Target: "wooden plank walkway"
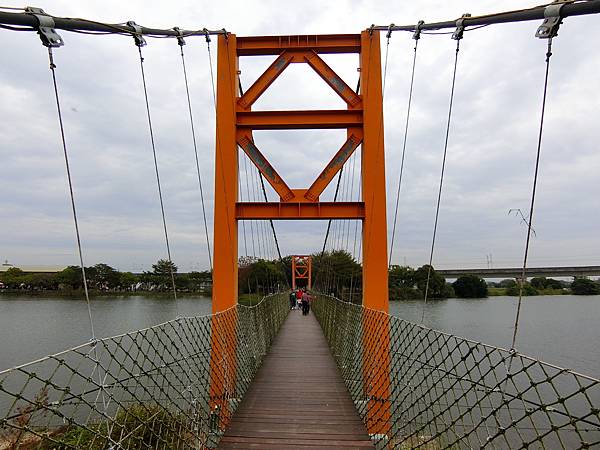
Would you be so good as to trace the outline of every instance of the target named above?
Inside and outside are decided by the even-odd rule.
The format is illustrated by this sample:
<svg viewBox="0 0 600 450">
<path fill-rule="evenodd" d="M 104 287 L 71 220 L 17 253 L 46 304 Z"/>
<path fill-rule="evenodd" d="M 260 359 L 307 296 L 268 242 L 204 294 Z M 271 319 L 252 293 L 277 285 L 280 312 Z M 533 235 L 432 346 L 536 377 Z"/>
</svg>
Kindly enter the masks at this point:
<svg viewBox="0 0 600 450">
<path fill-rule="evenodd" d="M 312 312 L 304 317 L 299 310 L 293 310 L 288 316 L 254 380 L 243 399 L 218 447 L 222 449 L 307 450 L 318 449 L 359 449 L 374 448 L 338 371 L 322 331 Z"/>
</svg>

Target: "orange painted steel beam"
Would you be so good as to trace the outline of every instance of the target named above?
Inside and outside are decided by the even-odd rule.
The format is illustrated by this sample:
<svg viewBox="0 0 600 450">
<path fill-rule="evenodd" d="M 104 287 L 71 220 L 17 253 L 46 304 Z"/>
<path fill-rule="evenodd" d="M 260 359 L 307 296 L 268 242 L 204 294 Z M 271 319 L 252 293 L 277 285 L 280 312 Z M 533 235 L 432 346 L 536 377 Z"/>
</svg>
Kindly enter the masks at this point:
<svg viewBox="0 0 600 450">
<path fill-rule="evenodd" d="M 273 202 L 238 202 L 236 205 L 236 218 L 239 220 L 258 220 L 262 219 L 281 220 L 314 220 L 337 219 L 364 219 L 365 215 L 364 203 L 360 202 L 289 202 L 285 203 Z"/>
<path fill-rule="evenodd" d="M 359 53 L 361 49 L 361 39 L 359 34 L 339 34 L 335 35 L 305 35 L 271 36 L 241 37 L 237 38 L 237 55 L 242 56 L 265 55 L 278 55 L 285 50 L 296 50 L 303 49 L 316 51 L 318 53 Z"/>
<path fill-rule="evenodd" d="M 247 128 L 255 130 L 301 129 L 339 129 L 357 127 L 363 126 L 363 111 L 359 109 L 351 110 L 306 110 L 284 111 L 245 111 L 238 109 L 237 114 L 237 126 L 241 128 Z"/>
<path fill-rule="evenodd" d="M 236 135 L 235 113 L 238 94 L 238 62 L 236 50 L 236 36 L 231 34 L 226 37 L 221 34 L 218 39 L 217 71 L 219 75 L 217 84 L 215 177 L 214 206 L 214 246 L 212 310 L 217 315 L 213 317 L 211 324 L 211 345 L 209 398 L 211 410 L 219 409 L 223 418 L 222 429 L 226 427 L 232 412 L 229 400 L 236 391 L 236 354 L 237 338 L 236 334 L 237 314 L 235 310 L 230 310 L 237 304 L 238 294 L 238 260 L 237 249 L 238 229 L 235 217 L 235 205 L 238 193 L 238 149 Z"/>
<path fill-rule="evenodd" d="M 250 108 L 251 106 L 285 69 L 290 64 L 294 58 L 294 53 L 284 51 L 265 71 L 244 94 L 238 101 L 238 104 L 245 109 Z"/>
<path fill-rule="evenodd" d="M 336 174 L 352 154 L 362 141 L 363 134 L 362 129 L 354 129 L 349 131 L 350 135 L 346 141 L 329 163 L 313 183 L 304 195 L 309 200 L 316 201 L 321 194 L 329 184 Z"/>
<path fill-rule="evenodd" d="M 289 201 L 294 197 L 294 193 L 292 191 L 256 146 L 253 141 L 251 133 L 248 131 L 238 132 L 237 142 L 247 155 L 273 188 L 280 196 L 282 201 Z"/>
<path fill-rule="evenodd" d="M 306 53 L 305 60 L 338 95 L 348 104 L 349 108 L 354 108 L 360 106 L 361 102 L 360 96 L 353 91 L 323 60 L 315 51 Z"/>
<path fill-rule="evenodd" d="M 361 35 L 360 78 L 364 116 L 362 152 L 362 194 L 365 204 L 365 219 L 363 223 L 363 305 L 370 310 L 387 313 L 389 309 L 388 298 L 387 233 L 385 169 L 382 82 L 379 32 L 363 31 Z M 388 434 L 390 429 L 391 407 L 389 399 L 390 385 L 390 366 L 389 325 L 377 323 L 367 316 L 365 326 L 368 332 L 364 333 L 363 346 L 364 395 L 368 399 L 366 420 L 367 430 L 370 434 Z M 375 371 L 377 376 L 373 377 Z"/>
</svg>

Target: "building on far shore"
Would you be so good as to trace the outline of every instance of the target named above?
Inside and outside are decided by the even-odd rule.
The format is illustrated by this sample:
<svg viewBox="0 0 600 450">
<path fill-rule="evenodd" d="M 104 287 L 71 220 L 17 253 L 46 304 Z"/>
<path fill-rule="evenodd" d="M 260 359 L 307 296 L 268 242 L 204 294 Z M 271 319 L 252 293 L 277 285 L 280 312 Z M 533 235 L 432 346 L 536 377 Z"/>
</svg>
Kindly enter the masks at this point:
<svg viewBox="0 0 600 450">
<path fill-rule="evenodd" d="M 14 265 L 5 260 L 5 262 L 0 265 L 0 273 L 5 272 L 12 268 L 16 268 L 20 269 L 24 272 L 29 273 L 46 273 L 50 274 L 60 272 L 68 266 L 62 265 Z"/>
</svg>

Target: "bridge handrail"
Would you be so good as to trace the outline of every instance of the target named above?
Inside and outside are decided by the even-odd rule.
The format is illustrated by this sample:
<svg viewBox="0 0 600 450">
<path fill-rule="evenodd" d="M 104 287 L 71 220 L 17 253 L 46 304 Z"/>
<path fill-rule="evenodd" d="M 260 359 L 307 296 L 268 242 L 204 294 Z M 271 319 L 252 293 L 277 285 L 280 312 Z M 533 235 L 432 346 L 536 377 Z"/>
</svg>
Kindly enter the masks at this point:
<svg viewBox="0 0 600 450">
<path fill-rule="evenodd" d="M 373 436 L 379 445 L 433 448 L 478 447 L 486 446 L 515 448 L 535 444 L 547 448 L 587 448 L 600 444 L 600 380 L 517 352 L 459 337 L 387 314 L 327 296 L 319 296 L 314 303 L 313 309 L 322 327 L 360 415 L 366 421 L 378 416 L 377 411 L 387 405 L 391 412 L 389 432 Z M 388 358 L 390 383 L 388 392 L 379 399 L 368 398 L 366 386 L 376 386 L 382 365 L 375 364 L 374 356 L 365 354 L 367 340 L 383 343 L 377 348 L 384 349 L 385 333 L 389 336 L 389 346 L 383 358 Z"/>
<path fill-rule="evenodd" d="M 287 295 L 273 294 L 262 298 L 258 304 L 251 306 L 237 305 L 219 313 L 190 317 L 181 317 L 139 330 L 97 340 L 0 372 L 0 448 L 87 448 L 92 449 L 113 447 L 122 449 L 174 445 L 178 448 L 208 448 L 216 445 L 236 407 L 259 367 L 266 352 L 289 310 Z M 223 352 L 223 346 L 234 346 Z M 221 350 L 215 353 L 214 344 Z M 219 336 L 211 335 L 217 329 Z"/>
</svg>

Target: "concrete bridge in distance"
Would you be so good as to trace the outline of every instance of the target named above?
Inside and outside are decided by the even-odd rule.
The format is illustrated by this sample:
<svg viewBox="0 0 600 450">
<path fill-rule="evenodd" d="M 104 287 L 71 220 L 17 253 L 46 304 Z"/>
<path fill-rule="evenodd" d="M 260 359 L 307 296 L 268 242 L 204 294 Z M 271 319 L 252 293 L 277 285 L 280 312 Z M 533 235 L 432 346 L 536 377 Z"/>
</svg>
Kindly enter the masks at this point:
<svg viewBox="0 0 600 450">
<path fill-rule="evenodd" d="M 600 266 L 567 266 L 563 267 L 531 267 L 526 270 L 527 277 L 564 277 L 587 276 L 600 276 Z M 476 275 L 486 279 L 493 278 L 520 278 L 522 272 L 522 268 L 479 268 L 475 269 L 442 269 L 435 271 L 446 278 L 456 278 L 465 275 Z"/>
</svg>

